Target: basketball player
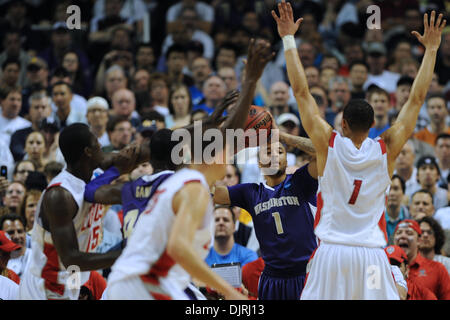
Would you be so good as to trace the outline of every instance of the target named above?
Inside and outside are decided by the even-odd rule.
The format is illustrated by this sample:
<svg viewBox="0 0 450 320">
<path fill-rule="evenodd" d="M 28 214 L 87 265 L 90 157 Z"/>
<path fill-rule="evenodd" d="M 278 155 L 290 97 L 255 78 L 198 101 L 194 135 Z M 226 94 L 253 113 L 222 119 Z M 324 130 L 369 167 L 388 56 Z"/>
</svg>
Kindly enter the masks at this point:
<svg viewBox="0 0 450 320">
<path fill-rule="evenodd" d="M 215 181 L 223 179 L 226 170 L 225 150 L 216 151 L 214 164 L 207 164 L 198 158 L 185 168 L 179 170 L 161 183 L 148 203 L 146 209 L 140 216 L 121 256 L 113 266 L 108 280 L 107 299 L 190 299 L 184 291 L 192 277 L 221 293 L 226 299 L 244 299 L 246 298 L 208 267 L 204 260 L 212 243 L 213 227 L 212 201 L 209 191 Z M 246 68 L 247 76 L 236 106 L 221 128 L 223 134 L 226 129 L 236 129 L 244 127 L 258 80 L 266 64 L 273 56 L 268 42 L 251 40 Z M 195 150 L 195 143 L 202 143 L 202 154 L 205 148 L 204 142 L 191 141 L 191 150 Z"/>
<path fill-rule="evenodd" d="M 413 132 L 418 116 L 432 78 L 437 52 L 441 39 L 441 32 L 445 25 L 442 14 L 436 19 L 436 12 L 432 12 L 430 22 L 426 13 L 424 17 L 424 35 L 412 32 L 426 49 L 421 66 L 411 89 L 411 93 L 393 126 L 382 134 L 379 140 L 368 139 L 368 132 L 374 123 L 373 109 L 365 100 L 351 100 L 344 109 L 342 123 L 343 137 L 321 118 L 317 105 L 308 88 L 305 73 L 299 58 L 295 43 L 294 35 L 303 19 L 294 22 L 291 4 L 282 1 L 278 6 L 280 17 L 272 10 L 272 14 L 277 24 L 278 32 L 283 41 L 289 79 L 291 83 L 304 127 L 316 150 L 317 156 L 317 168 L 319 177 L 318 208 L 315 221 L 315 233 L 321 243 L 310 260 L 307 281 L 300 299 L 399 299 L 386 255 L 382 249 L 387 243 L 386 227 L 384 217 L 385 194 L 394 170 L 394 162 L 402 147 Z"/>
<path fill-rule="evenodd" d="M 71 299 L 75 300 L 79 298 L 80 284 L 86 283 L 89 277 L 89 271 L 105 268 L 111 266 L 121 251 L 114 251 L 103 254 L 93 253 L 101 240 L 102 220 L 106 210 L 103 205 L 83 201 L 84 186 L 90 179 L 94 169 L 98 167 L 103 159 L 103 155 L 96 137 L 91 133 L 87 124 L 75 123 L 65 128 L 61 133 L 59 139 L 60 148 L 67 164 L 66 168 L 51 181 L 39 200 L 33 231 L 32 242 L 33 249 L 29 264 L 20 284 L 19 293 L 21 299 Z M 73 274 L 66 269 L 72 266 L 82 272 Z"/>
<path fill-rule="evenodd" d="M 317 244 L 313 230 L 314 217 L 310 205 L 316 206 L 317 173 L 315 160 L 299 169 L 293 174 L 286 174 L 287 161 L 285 148 L 279 141 L 265 147 L 261 146 L 259 156 L 259 165 L 263 172 L 268 167 L 276 166 L 277 173 L 269 172 L 264 175 L 267 183 L 263 184 L 249 183 L 228 187 L 220 182 L 216 183 L 214 195 L 214 202 L 218 204 L 237 206 L 246 210 L 251 214 L 265 267 L 260 277 L 258 289 L 258 299 L 263 300 L 299 300 L 306 273 L 306 265 Z M 280 141 L 313 155 L 315 151 L 309 139 L 280 132 Z M 279 163 L 274 164 L 261 156 L 266 156 Z M 276 122 L 272 121 L 272 130 L 278 129 Z"/>
</svg>

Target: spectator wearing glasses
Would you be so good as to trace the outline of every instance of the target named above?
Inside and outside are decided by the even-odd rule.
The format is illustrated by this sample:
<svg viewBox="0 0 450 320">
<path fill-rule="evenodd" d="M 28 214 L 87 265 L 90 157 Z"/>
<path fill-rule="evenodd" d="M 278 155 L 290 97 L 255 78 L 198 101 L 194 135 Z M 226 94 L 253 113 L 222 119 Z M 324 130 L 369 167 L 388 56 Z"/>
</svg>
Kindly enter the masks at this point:
<svg viewBox="0 0 450 320">
<path fill-rule="evenodd" d="M 450 274 L 450 258 L 445 256 L 441 254 L 443 246 L 445 242 L 445 235 L 444 231 L 438 222 L 434 218 L 430 217 L 425 217 L 418 221 L 418 222 L 422 231 L 419 244 L 419 251 L 421 255 L 425 258 L 442 263 L 446 268 Z"/>
<path fill-rule="evenodd" d="M 2 200 L 3 201 L 3 205 L 8 208 L 11 212 L 19 214 L 21 210 L 21 205 L 22 205 L 26 190 L 25 186 L 21 183 L 15 181 L 10 184 L 6 190 L 6 192 Z"/>
</svg>

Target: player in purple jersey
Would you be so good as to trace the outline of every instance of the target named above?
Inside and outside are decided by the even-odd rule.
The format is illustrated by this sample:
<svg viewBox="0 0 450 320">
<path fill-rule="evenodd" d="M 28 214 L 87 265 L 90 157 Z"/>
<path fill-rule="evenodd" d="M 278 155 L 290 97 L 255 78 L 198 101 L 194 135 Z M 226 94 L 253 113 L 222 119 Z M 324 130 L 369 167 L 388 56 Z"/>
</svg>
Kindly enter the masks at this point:
<svg viewBox="0 0 450 320">
<path fill-rule="evenodd" d="M 317 246 L 317 242 L 314 233 L 314 218 L 311 206 L 316 206 L 317 176 L 316 160 L 296 170 L 294 174 L 286 174 L 287 161 L 285 148 L 281 142 L 298 148 L 310 154 L 316 154 L 310 139 L 294 136 L 284 133 L 280 133 L 280 142 L 267 145 L 267 155 L 276 161 L 278 170 L 275 174 L 265 175 L 266 183 L 249 183 L 228 187 L 216 183 L 214 197 L 214 203 L 241 207 L 251 214 L 265 267 L 259 281 L 258 296 L 260 300 L 298 300 L 303 288 L 306 272 L 306 266 L 311 255 Z M 263 165 L 264 161 L 260 158 L 259 165 L 263 171 L 268 165 Z M 260 152 L 260 157 L 265 153 Z"/>
</svg>

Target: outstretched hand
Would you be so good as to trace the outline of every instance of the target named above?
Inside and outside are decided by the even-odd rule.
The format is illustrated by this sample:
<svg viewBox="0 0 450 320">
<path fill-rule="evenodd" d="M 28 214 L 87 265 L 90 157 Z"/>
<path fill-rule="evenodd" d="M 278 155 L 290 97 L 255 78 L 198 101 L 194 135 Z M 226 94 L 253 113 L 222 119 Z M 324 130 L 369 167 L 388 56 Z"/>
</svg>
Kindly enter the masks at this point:
<svg viewBox="0 0 450 320">
<path fill-rule="evenodd" d="M 433 10 L 431 14 L 430 21 L 428 19 L 428 15 L 426 12 L 424 15 L 424 34 L 420 35 L 416 30 L 411 32 L 426 49 L 431 50 L 436 50 L 439 48 L 441 40 L 441 35 L 444 28 L 447 20 L 443 19 L 443 13 L 440 14 L 435 22 L 436 12 Z"/>
<path fill-rule="evenodd" d="M 256 81 L 260 78 L 267 63 L 275 56 L 275 52 L 272 51 L 271 46 L 269 41 L 261 39 L 255 40 L 251 39 L 249 45 L 247 59 L 245 65 L 245 72 L 246 76 L 249 80 Z"/>
<path fill-rule="evenodd" d="M 303 18 L 299 18 L 294 23 L 293 12 L 292 7 L 290 3 L 286 3 L 284 0 L 280 3 L 278 3 L 278 9 L 280 16 L 279 18 L 274 10 L 272 10 L 271 13 L 276 22 L 279 35 L 282 38 L 287 35 L 293 35 L 298 31 L 299 27 L 303 20 Z"/>
</svg>

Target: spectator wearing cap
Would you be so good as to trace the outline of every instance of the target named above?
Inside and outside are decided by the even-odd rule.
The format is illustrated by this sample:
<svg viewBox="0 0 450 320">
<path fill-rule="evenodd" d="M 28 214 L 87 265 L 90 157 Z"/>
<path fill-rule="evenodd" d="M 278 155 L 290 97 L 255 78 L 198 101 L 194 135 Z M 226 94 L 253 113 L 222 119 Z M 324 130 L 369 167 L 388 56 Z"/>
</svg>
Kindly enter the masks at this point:
<svg viewBox="0 0 450 320">
<path fill-rule="evenodd" d="M 90 98 L 87 102 L 87 111 L 86 118 L 92 133 L 96 136 L 101 146 L 104 147 L 110 145 L 110 143 L 106 128 L 108 120 L 108 113 L 109 107 L 107 101 L 103 98 L 98 96 Z"/>
<path fill-rule="evenodd" d="M 51 42 L 50 46 L 38 54 L 39 57 L 46 61 L 50 70 L 54 70 L 54 69 L 62 64 L 64 54 L 69 50 L 74 50 L 77 54 L 79 58 L 80 65 L 83 70 L 88 70 L 90 66 L 89 60 L 87 56 L 80 48 L 73 45 L 72 38 L 72 32 L 68 28 L 65 22 L 56 22 L 52 27 L 51 38 Z"/>
<path fill-rule="evenodd" d="M 374 113 L 374 127 L 370 128 L 368 137 L 374 139 L 390 128 L 388 113 L 391 107 L 390 104 L 390 97 L 389 93 L 385 90 L 381 88 L 374 86 L 373 88 L 368 90 L 367 97 L 369 104 L 373 107 Z"/>
<path fill-rule="evenodd" d="M 419 252 L 419 240 L 422 233 L 420 226 L 417 221 L 407 219 L 400 222 L 397 226 L 394 233 L 394 245 L 396 245 L 403 249 L 406 254 L 408 259 L 409 271 L 408 277 L 419 285 L 424 286 L 434 293 L 439 300 L 450 300 L 450 277 L 445 267 L 441 263 L 424 258 Z"/>
<path fill-rule="evenodd" d="M 442 248 L 445 242 L 445 234 L 443 229 L 440 225 L 438 221 L 431 217 L 424 217 L 418 221 L 422 232 L 419 243 L 419 251 L 421 255 L 427 259 L 435 261 L 442 263 L 450 274 L 450 258 L 442 255 Z"/>
<path fill-rule="evenodd" d="M 169 94 L 169 108 L 170 114 L 165 117 L 166 127 L 172 129 L 174 129 L 186 126 L 190 124 L 191 120 L 192 101 L 188 87 L 182 84 L 181 85 L 177 85 L 172 88 Z"/>
<path fill-rule="evenodd" d="M 142 121 L 141 125 L 137 128 L 136 133 L 135 140 L 138 144 L 142 144 L 143 143 L 145 139 L 150 139 L 151 137 L 158 129 L 156 125 L 156 121 L 154 120 L 150 120 L 146 119 Z"/>
<path fill-rule="evenodd" d="M 111 144 L 107 146 L 102 148 L 102 151 L 105 152 L 119 151 L 130 143 L 132 139 L 133 135 L 133 127 L 129 119 L 123 117 L 117 116 L 113 116 L 109 118 L 107 125 L 107 130 Z"/>
<path fill-rule="evenodd" d="M 58 122 L 61 129 L 71 124 L 78 122 L 87 123 L 85 110 L 77 110 L 71 107 L 71 101 L 73 97 L 73 93 L 71 85 L 65 82 L 61 81 L 54 84 L 52 88 L 52 99 L 57 109 L 51 116 L 53 118 Z"/>
<path fill-rule="evenodd" d="M 49 71 L 47 63 L 43 59 L 36 57 L 32 57 L 26 67 L 26 72 L 25 85 L 22 90 L 22 108 L 19 115 L 23 116 L 28 115 L 29 111 L 29 98 L 34 92 L 38 91 L 42 91 L 46 92 L 48 88 L 49 84 Z"/>
<path fill-rule="evenodd" d="M 410 215 L 407 207 L 403 203 L 405 188 L 405 183 L 403 179 L 399 176 L 394 174 L 391 179 L 391 183 L 388 194 L 385 214 L 387 235 L 389 240 L 389 244 L 393 242 L 392 236 L 397 225 L 402 220 L 410 218 Z"/>
<path fill-rule="evenodd" d="M 5 232 L 0 230 L 0 275 L 8 278 L 18 284 L 20 284 L 20 277 L 12 270 L 7 267 L 7 265 L 11 257 L 15 258 L 18 254 L 18 250 L 20 250 L 21 246 L 11 241 L 10 237 Z"/>
<path fill-rule="evenodd" d="M 386 54 L 387 53 L 385 45 L 381 42 L 370 42 L 367 47 L 367 63 L 369 67 L 369 74 L 367 80 L 363 87 L 366 91 L 370 85 L 374 84 L 390 93 L 395 92 L 397 83 L 400 77 L 400 74 L 396 73 L 386 70 L 387 59 Z"/>
<path fill-rule="evenodd" d="M 394 275 L 399 293 L 403 290 L 399 286 L 399 282 L 406 280 L 406 284 L 407 288 L 406 296 L 403 300 L 437 300 L 436 295 L 426 287 L 422 285 L 418 284 L 413 280 L 408 277 L 409 271 L 408 262 L 408 258 L 405 253 L 403 249 L 396 245 L 390 245 L 384 249 L 394 272 L 396 266 L 401 272 L 402 279 L 398 279 L 399 277 Z"/>
<path fill-rule="evenodd" d="M 40 127 L 43 120 L 51 115 L 50 99 L 44 91 L 35 91 L 29 98 L 29 115 L 28 119 L 32 122 L 30 126 L 16 131 L 11 135 L 10 149 L 15 161 L 18 161 L 24 158 L 25 153 L 25 150 L 24 150 L 26 138 L 31 132 L 40 130 Z"/>
<path fill-rule="evenodd" d="M 429 117 L 430 123 L 429 125 L 414 134 L 414 137 L 420 140 L 428 143 L 432 146 L 435 146 L 437 136 L 442 133 L 450 134 L 450 128 L 446 122 L 448 114 L 447 106 L 445 97 L 441 94 L 434 94 L 427 97 L 426 102 L 426 109 Z"/>
<path fill-rule="evenodd" d="M 279 127 L 280 125 L 280 130 L 287 133 L 292 135 L 299 136 L 300 132 L 300 122 L 297 116 L 291 113 L 283 113 L 277 118 L 276 122 Z"/>
<path fill-rule="evenodd" d="M 368 75 L 368 70 L 369 72 L 368 65 L 362 60 L 358 60 L 353 62 L 349 64 L 349 75 L 352 86 L 351 95 L 351 99 L 366 99 L 366 93 L 363 86 L 367 79 Z"/>
<path fill-rule="evenodd" d="M 12 270 L 20 277 L 22 277 L 29 259 L 32 251 L 26 247 L 27 240 L 29 241 L 32 239 L 27 239 L 27 234 L 25 228 L 26 223 L 22 216 L 15 214 L 7 214 L 0 217 L 0 230 L 1 230 L 8 234 L 11 241 L 20 246 L 20 249 L 17 250 L 15 256 L 10 258 L 7 267 Z"/>
<path fill-rule="evenodd" d="M 435 152 L 436 158 L 440 171 L 440 179 L 438 183 L 439 187 L 447 189 L 447 179 L 450 173 L 450 134 L 442 133 L 437 136 L 434 150 Z"/>
<path fill-rule="evenodd" d="M 31 126 L 31 123 L 27 120 L 19 116 L 20 108 L 21 110 L 22 101 L 21 88 L 16 86 L 12 88 L 0 88 L 0 103 L 1 107 L 0 122 L 0 140 L 8 147 L 10 144 L 10 140 L 13 133 L 18 130 Z"/>
<path fill-rule="evenodd" d="M 447 190 L 439 187 L 438 182 L 440 178 L 440 170 L 435 157 L 429 156 L 425 156 L 420 158 L 417 164 L 417 180 L 420 185 L 421 189 L 429 191 L 433 197 L 433 204 L 436 210 L 442 207 L 446 207 L 448 203 L 447 196 Z"/>
<path fill-rule="evenodd" d="M 128 89 L 125 88 L 117 90 L 113 95 L 112 98 L 112 108 L 110 111 L 110 115 L 124 118 L 130 122 L 134 128 L 138 127 L 140 123 L 140 117 L 136 110 L 136 98 L 134 92 Z"/>
<path fill-rule="evenodd" d="M 3 41 L 3 45 L 4 51 L 0 55 L 0 66 L 9 58 L 15 58 L 19 60 L 21 68 L 20 70 L 19 81 L 20 86 L 24 87 L 26 84 L 26 78 L 27 66 L 31 58 L 26 51 L 22 49 L 21 40 L 21 34 L 16 30 L 9 30 L 4 34 Z"/>
</svg>

